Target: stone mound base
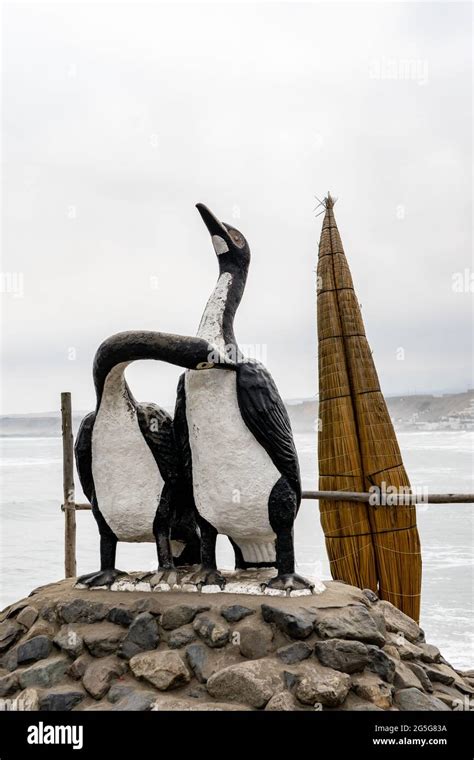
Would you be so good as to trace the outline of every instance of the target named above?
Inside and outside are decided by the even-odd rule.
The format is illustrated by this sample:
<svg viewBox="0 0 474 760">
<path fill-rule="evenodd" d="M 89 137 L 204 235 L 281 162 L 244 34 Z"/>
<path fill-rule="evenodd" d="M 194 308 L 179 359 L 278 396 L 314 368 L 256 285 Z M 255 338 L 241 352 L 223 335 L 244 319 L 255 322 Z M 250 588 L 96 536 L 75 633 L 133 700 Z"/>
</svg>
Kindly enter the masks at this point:
<svg viewBox="0 0 474 760">
<path fill-rule="evenodd" d="M 0 709 L 41 710 L 108 710 L 198 710 L 418 710 L 441 711 L 474 709 L 474 671 L 458 672 L 446 662 L 436 647 L 426 643 L 420 626 L 387 602 L 378 600 L 374 594 L 337 582 L 325 583 L 326 590 L 318 595 L 293 598 L 223 593 L 206 593 L 75 590 L 73 579 L 45 586 L 0 614 Z"/>
</svg>

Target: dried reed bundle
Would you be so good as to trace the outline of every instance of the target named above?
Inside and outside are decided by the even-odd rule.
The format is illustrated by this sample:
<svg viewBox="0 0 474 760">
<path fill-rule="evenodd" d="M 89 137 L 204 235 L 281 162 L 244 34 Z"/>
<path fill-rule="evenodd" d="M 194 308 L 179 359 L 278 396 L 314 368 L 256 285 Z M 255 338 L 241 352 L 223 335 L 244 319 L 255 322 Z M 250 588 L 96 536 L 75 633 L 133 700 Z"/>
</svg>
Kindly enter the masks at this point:
<svg viewBox="0 0 474 760">
<path fill-rule="evenodd" d="M 320 242 L 318 264 L 318 318 L 320 426 L 318 439 L 319 485 L 320 490 L 368 491 L 371 486 L 393 486 L 409 490 L 410 484 L 403 465 L 394 429 L 380 388 L 377 374 L 365 333 L 359 305 L 333 212 L 333 200 L 329 194 L 324 201 L 325 213 Z M 351 502 L 334 502 L 320 501 L 320 514 L 333 577 L 361 587 L 371 588 L 417 621 L 419 617 L 421 579 L 421 554 L 414 506 L 373 506 Z"/>
</svg>

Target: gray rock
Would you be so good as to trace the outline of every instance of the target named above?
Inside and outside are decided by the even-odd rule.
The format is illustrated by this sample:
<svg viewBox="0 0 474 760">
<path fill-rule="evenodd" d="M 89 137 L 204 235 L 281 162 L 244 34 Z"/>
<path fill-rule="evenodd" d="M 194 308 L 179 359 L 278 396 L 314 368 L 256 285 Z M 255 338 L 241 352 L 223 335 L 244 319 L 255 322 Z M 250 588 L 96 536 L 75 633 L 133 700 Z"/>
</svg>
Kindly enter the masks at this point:
<svg viewBox="0 0 474 760">
<path fill-rule="evenodd" d="M 314 647 L 315 653 L 322 665 L 347 673 L 354 673 L 363 670 L 369 661 L 368 651 L 367 646 L 358 641 L 350 641 L 339 639 L 332 639 L 328 641 L 316 642 Z"/>
<path fill-rule="evenodd" d="M 255 613 L 255 610 L 249 608 L 238 604 L 234 604 L 234 605 L 223 607 L 220 612 L 227 622 L 231 623 L 235 623 Z"/>
<path fill-rule="evenodd" d="M 175 649 L 180 648 L 189 644 L 196 639 L 196 634 L 191 626 L 185 626 L 171 632 L 168 639 L 168 645 L 170 649 Z"/>
<path fill-rule="evenodd" d="M 108 609 L 106 605 L 102 603 L 79 598 L 68 601 L 60 602 L 57 606 L 56 611 L 59 618 L 65 623 L 74 623 L 78 622 L 89 623 L 94 623 L 102 621 L 107 617 Z"/>
<path fill-rule="evenodd" d="M 289 645 L 279 648 L 276 653 L 277 657 L 283 662 L 290 665 L 304 660 L 311 656 L 313 649 L 303 641 L 298 641 Z"/>
<path fill-rule="evenodd" d="M 290 692 L 286 691 L 281 691 L 273 696 L 266 705 L 265 710 L 268 711 L 296 711 L 299 709 L 297 704 L 293 696 Z"/>
<path fill-rule="evenodd" d="M 396 689 L 400 690 L 413 687 L 414 688 L 422 689 L 422 684 L 413 671 L 402 661 L 397 661 L 395 667 L 394 685 Z"/>
<path fill-rule="evenodd" d="M 260 624 L 260 626 L 249 623 L 240 628 L 238 632 L 240 653 L 245 657 L 249 659 L 258 659 L 266 656 L 272 649 L 272 644 L 273 636 L 271 628 Z"/>
<path fill-rule="evenodd" d="M 424 639 L 424 634 L 422 630 L 415 621 L 410 618 L 389 602 L 382 600 L 377 605 L 377 610 L 383 614 L 388 632 L 402 633 L 409 641 L 415 643 Z"/>
<path fill-rule="evenodd" d="M 369 670 L 375 673 L 388 683 L 393 683 L 395 672 L 395 661 L 384 651 L 374 645 L 368 645 L 369 662 L 367 666 Z"/>
<path fill-rule="evenodd" d="M 50 638 L 54 638 L 56 631 L 56 626 L 50 622 L 40 619 L 35 622 L 24 636 L 23 635 L 22 641 L 30 640 L 36 636 L 41 635 L 49 636 Z"/>
<path fill-rule="evenodd" d="M 105 696 L 109 689 L 113 679 L 118 677 L 124 673 L 126 669 L 126 664 L 113 655 L 108 657 L 104 657 L 98 660 L 93 660 L 87 666 L 82 681 L 85 688 L 94 699 L 100 699 Z"/>
<path fill-rule="evenodd" d="M 291 672 L 284 670 L 283 673 L 284 684 L 286 689 L 292 692 L 299 682 L 301 677 L 299 674 Z"/>
<path fill-rule="evenodd" d="M 456 688 L 464 694 L 474 698 L 474 683 L 469 683 L 467 679 L 462 679 L 460 678 L 455 680 L 454 685 Z"/>
<path fill-rule="evenodd" d="M 280 630 L 291 637 L 299 640 L 307 638 L 313 632 L 313 622 L 312 617 L 303 610 L 299 613 L 293 613 L 281 608 L 274 607 L 263 603 L 261 606 L 262 615 L 265 622 L 274 624 Z"/>
<path fill-rule="evenodd" d="M 318 704 L 329 707 L 335 707 L 341 704 L 345 699 L 349 691 L 351 684 L 350 676 L 344 673 L 316 664 L 313 668 L 304 675 L 298 682 L 295 689 L 295 695 L 300 702 L 306 705 L 314 705 Z"/>
<path fill-rule="evenodd" d="M 41 616 L 44 620 L 54 624 L 58 622 L 57 602 L 55 602 L 49 605 L 45 605 L 41 610 Z"/>
<path fill-rule="evenodd" d="M 387 629 L 384 617 L 382 613 L 377 606 L 372 606 L 368 609 L 377 627 L 386 641 L 387 638 Z"/>
<path fill-rule="evenodd" d="M 12 673 L 0 677 L 0 697 L 2 698 L 7 696 L 13 693 L 18 690 L 19 686 L 17 673 Z"/>
<path fill-rule="evenodd" d="M 421 658 L 422 650 L 418 645 L 414 644 L 402 634 L 388 633 L 387 638 L 389 644 L 396 647 L 400 657 L 403 660 L 412 660 L 416 658 Z"/>
<path fill-rule="evenodd" d="M 18 623 L 25 627 L 26 629 L 30 629 L 31 627 L 36 621 L 38 617 L 38 611 L 34 606 L 28 605 L 21 610 L 16 619 Z"/>
<path fill-rule="evenodd" d="M 18 676 L 20 685 L 24 689 L 31 686 L 48 687 L 56 685 L 64 676 L 69 664 L 68 658 L 62 655 L 58 655 L 47 660 L 40 661 L 20 672 Z"/>
<path fill-rule="evenodd" d="M 384 710 L 389 709 L 392 705 L 393 686 L 381 680 L 375 673 L 367 672 L 352 676 L 352 686 L 353 690 L 357 696 L 374 704 Z"/>
<path fill-rule="evenodd" d="M 18 638 L 23 631 L 22 627 L 15 621 L 11 620 L 7 620 L 0 624 L 0 652 L 7 650 Z"/>
<path fill-rule="evenodd" d="M 417 688 L 406 688 L 395 693 L 395 701 L 401 711 L 450 711 L 450 708 L 439 699 L 433 696 L 425 694 Z"/>
<path fill-rule="evenodd" d="M 441 657 L 439 649 L 435 646 L 423 642 L 419 642 L 417 646 L 421 649 L 421 659 L 425 662 L 431 663 L 435 663 L 439 662 Z"/>
<path fill-rule="evenodd" d="M 355 694 L 350 691 L 346 699 L 339 709 L 343 711 L 383 711 L 381 707 L 379 707 L 372 702 L 366 700 L 359 697 Z"/>
<path fill-rule="evenodd" d="M 200 615 L 195 620 L 193 624 L 193 629 L 202 640 L 211 648 L 219 648 L 225 646 L 229 639 L 229 630 L 227 626 L 214 619 L 205 615 Z"/>
<path fill-rule="evenodd" d="M 135 617 L 135 613 L 126 607 L 118 605 L 113 607 L 109 610 L 107 618 L 108 618 L 109 622 L 116 624 L 121 625 L 128 628 L 132 623 Z"/>
<path fill-rule="evenodd" d="M 432 682 L 444 683 L 450 686 L 451 682 L 454 686 L 465 694 L 474 695 L 474 688 L 449 665 L 442 662 L 438 664 L 424 663 L 422 664 L 423 668 Z"/>
<path fill-rule="evenodd" d="M 39 700 L 39 709 L 42 711 L 70 711 L 86 697 L 86 693 L 81 689 L 66 686 L 56 688 L 40 695 Z"/>
<path fill-rule="evenodd" d="M 23 599 L 16 603 L 7 607 L 0 612 L 0 623 L 7 619 L 13 617 L 20 611 L 29 604 L 28 599 Z"/>
<path fill-rule="evenodd" d="M 120 656 L 128 659 L 141 652 L 153 650 L 158 646 L 160 639 L 157 622 L 151 613 L 147 612 L 143 612 L 137 616 L 131 625 L 120 647 Z"/>
<path fill-rule="evenodd" d="M 400 654 L 398 650 L 395 646 L 388 644 L 386 644 L 382 649 L 383 652 L 390 657 L 395 660 L 400 660 Z"/>
<path fill-rule="evenodd" d="M 455 687 L 436 682 L 433 685 L 434 696 L 449 705 L 448 706 L 457 711 L 469 709 L 474 709 L 474 700 L 468 696 L 460 693 Z"/>
<path fill-rule="evenodd" d="M 418 679 L 424 691 L 426 691 L 430 693 L 433 692 L 433 686 L 423 667 L 414 662 L 406 662 L 407 666 L 415 675 Z"/>
<path fill-rule="evenodd" d="M 163 613 L 161 623 L 163 628 L 166 630 L 173 630 L 175 629 L 193 622 L 195 617 L 200 613 L 209 610 L 209 606 L 183 604 L 181 605 L 176 605 L 167 609 Z"/>
<path fill-rule="evenodd" d="M 352 605 L 347 607 L 328 610 L 318 609 L 316 613 L 315 628 L 320 637 L 324 639 L 334 638 L 355 640 L 380 646 L 385 645 L 385 638 L 371 612 L 364 605 Z"/>
<path fill-rule="evenodd" d="M 83 653 L 71 664 L 67 670 L 67 675 L 74 680 L 80 680 L 83 676 L 87 667 L 94 659 L 87 653 Z"/>
<path fill-rule="evenodd" d="M 156 699 L 152 707 L 152 711 L 167 711 L 165 712 L 176 711 L 180 712 L 189 711 L 246 711 L 250 709 L 247 706 L 239 704 L 232 704 L 216 702 L 202 702 L 200 701 L 166 697 L 161 696 Z"/>
<path fill-rule="evenodd" d="M 17 648 L 17 660 L 18 664 L 23 664 L 44 659 L 48 657 L 52 649 L 52 642 L 47 636 L 37 636 L 27 641 L 19 644 Z"/>
<path fill-rule="evenodd" d="M 14 646 L 6 652 L 0 660 L 0 666 L 8 671 L 12 671 L 16 670 L 18 666 L 17 652 L 17 648 L 18 647 Z"/>
<path fill-rule="evenodd" d="M 196 699 L 207 698 L 208 694 L 206 689 L 203 684 L 197 684 L 199 685 L 191 686 L 186 692 L 186 697 Z"/>
<path fill-rule="evenodd" d="M 114 711 L 149 711 L 156 700 L 157 697 L 155 692 L 139 690 L 132 690 L 130 693 L 116 703 L 114 707 Z"/>
<path fill-rule="evenodd" d="M 197 680 L 201 683 L 205 683 L 210 675 L 210 673 L 206 672 L 206 667 L 208 660 L 208 652 L 205 646 L 201 644 L 192 644 L 186 648 L 186 658 L 189 666 L 193 672 Z"/>
<path fill-rule="evenodd" d="M 180 656 L 177 652 L 173 651 L 152 652 L 148 652 L 135 655 L 130 661 L 130 667 L 134 675 L 138 678 L 143 678 L 161 691 L 176 688 L 190 681 L 190 674 L 185 664 Z"/>
<path fill-rule="evenodd" d="M 116 652 L 125 635 L 125 630 L 120 626 L 107 622 L 102 623 L 92 624 L 83 629 L 83 639 L 86 646 L 90 653 L 96 657 L 104 657 Z"/>
<path fill-rule="evenodd" d="M 55 645 L 63 651 L 72 657 L 78 657 L 83 652 L 84 646 L 83 640 L 79 633 L 70 625 L 64 625 L 56 635 L 53 640 Z"/>
<path fill-rule="evenodd" d="M 379 598 L 375 592 L 370 589 L 363 589 L 363 593 L 366 597 L 371 603 L 375 603 L 379 601 Z"/>
<path fill-rule="evenodd" d="M 145 598 L 141 598 L 135 602 L 132 606 L 134 613 L 137 614 L 141 612 L 149 612 L 155 616 L 159 621 L 161 618 L 163 604 L 159 594 L 147 594 Z"/>
<path fill-rule="evenodd" d="M 283 685 L 281 677 L 275 665 L 267 660 L 255 660 L 257 661 L 246 662 L 224 668 L 210 677 L 207 682 L 207 689 L 210 695 L 216 699 L 224 701 L 237 702 L 256 708 L 264 707 L 275 693 L 281 691 Z"/>
<path fill-rule="evenodd" d="M 115 703 L 123 699 L 136 690 L 136 685 L 132 683 L 128 682 L 122 683 L 124 682 L 116 681 L 110 688 L 107 694 L 107 698 L 111 703 Z"/>
<path fill-rule="evenodd" d="M 452 710 L 457 711 L 461 711 L 470 710 L 474 709 L 474 702 L 470 702 L 469 707 L 468 708 L 464 701 L 465 697 L 464 697 L 458 693 L 456 698 L 443 693 L 437 690 L 433 692 L 432 696 L 441 701 L 446 705 Z"/>
<path fill-rule="evenodd" d="M 454 684 L 456 679 L 456 675 L 454 672 L 446 671 L 443 669 L 442 665 L 428 663 L 423 666 L 426 673 L 431 682 L 438 682 L 443 684 L 450 685 Z"/>
</svg>

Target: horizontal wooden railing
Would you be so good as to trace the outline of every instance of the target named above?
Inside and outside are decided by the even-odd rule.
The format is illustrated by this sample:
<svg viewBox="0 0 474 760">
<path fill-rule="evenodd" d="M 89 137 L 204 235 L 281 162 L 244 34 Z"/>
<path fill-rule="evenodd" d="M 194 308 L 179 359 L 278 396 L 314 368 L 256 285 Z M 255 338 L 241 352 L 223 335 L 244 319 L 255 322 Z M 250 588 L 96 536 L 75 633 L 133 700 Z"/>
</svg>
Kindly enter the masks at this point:
<svg viewBox="0 0 474 760">
<path fill-rule="evenodd" d="M 302 499 L 311 499 L 333 501 L 346 501 L 370 503 L 374 506 L 411 505 L 428 503 L 433 504 L 466 503 L 474 503 L 474 494 L 465 494 L 447 493 L 443 494 L 419 493 L 392 493 L 381 490 L 379 494 L 375 492 L 323 491 L 302 491 Z"/>
<path fill-rule="evenodd" d="M 302 499 L 309 500 L 344 501 L 359 503 L 370 503 L 375 507 L 385 506 L 431 504 L 474 504 L 474 494 L 457 494 L 453 493 L 437 494 L 385 494 L 382 492 L 380 497 L 373 493 L 365 492 L 331 491 L 302 491 Z M 73 508 L 77 510 L 91 510 L 91 505 L 88 503 L 76 503 Z M 64 511 L 71 507 L 63 504 L 60 508 Z"/>
</svg>

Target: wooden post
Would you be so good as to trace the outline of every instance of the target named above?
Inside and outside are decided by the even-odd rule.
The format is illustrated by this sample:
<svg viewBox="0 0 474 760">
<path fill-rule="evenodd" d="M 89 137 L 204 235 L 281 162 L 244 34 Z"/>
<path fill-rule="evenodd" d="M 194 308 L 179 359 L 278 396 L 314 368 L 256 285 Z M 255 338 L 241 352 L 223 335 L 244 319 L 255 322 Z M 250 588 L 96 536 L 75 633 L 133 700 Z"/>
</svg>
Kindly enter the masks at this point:
<svg viewBox="0 0 474 760">
<path fill-rule="evenodd" d="M 70 392 L 62 392 L 61 397 L 62 431 L 63 453 L 63 504 L 65 515 L 65 577 L 76 577 L 76 525 L 74 479 L 74 463 L 72 419 L 71 396 Z"/>
</svg>

